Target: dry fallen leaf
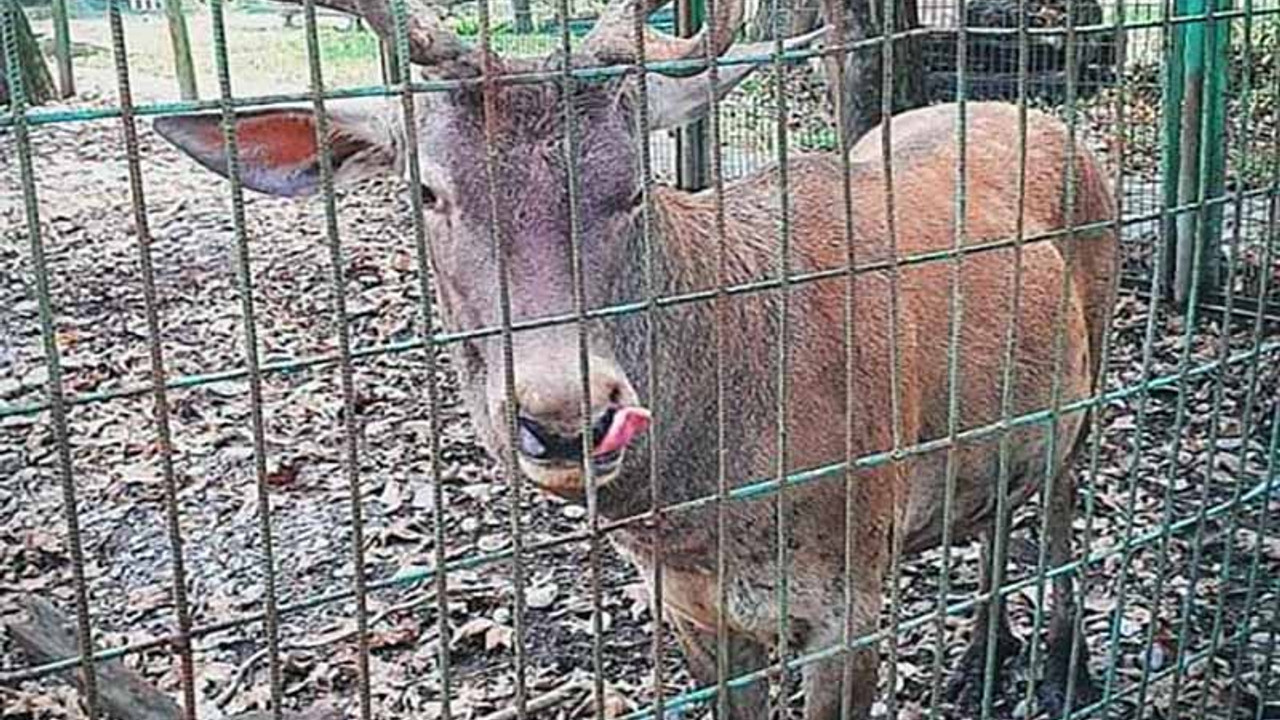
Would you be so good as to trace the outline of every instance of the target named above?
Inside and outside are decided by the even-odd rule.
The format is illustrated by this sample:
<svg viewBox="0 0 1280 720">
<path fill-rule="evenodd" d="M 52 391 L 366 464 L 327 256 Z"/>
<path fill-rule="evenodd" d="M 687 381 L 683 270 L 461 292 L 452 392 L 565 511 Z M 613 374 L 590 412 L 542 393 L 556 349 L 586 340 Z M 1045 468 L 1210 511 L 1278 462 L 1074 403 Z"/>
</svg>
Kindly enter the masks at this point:
<svg viewBox="0 0 1280 720">
<path fill-rule="evenodd" d="M 304 463 L 304 458 L 300 457 L 284 460 L 273 470 L 269 471 L 266 477 L 267 484 L 277 488 L 287 488 L 293 486 L 297 481 Z"/>
<path fill-rule="evenodd" d="M 421 626 L 415 621 L 410 620 L 404 622 L 392 629 L 372 632 L 369 637 L 369 647 L 374 650 L 394 648 L 411 644 L 417 640 L 421 632 Z"/>
</svg>

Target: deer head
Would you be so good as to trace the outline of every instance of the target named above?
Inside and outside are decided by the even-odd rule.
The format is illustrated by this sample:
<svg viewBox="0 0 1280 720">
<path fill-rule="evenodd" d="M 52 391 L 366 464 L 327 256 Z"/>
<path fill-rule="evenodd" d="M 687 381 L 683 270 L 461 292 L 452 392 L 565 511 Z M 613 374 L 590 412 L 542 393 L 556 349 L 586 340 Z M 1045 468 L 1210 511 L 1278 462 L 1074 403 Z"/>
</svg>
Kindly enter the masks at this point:
<svg viewBox="0 0 1280 720">
<path fill-rule="evenodd" d="M 405 144 L 415 139 L 432 267 L 446 326 L 454 331 L 496 326 L 500 323 L 499 261 L 508 269 L 513 323 L 574 311 L 574 275 L 571 266 L 570 167 L 574 168 L 584 296 L 590 307 L 641 298 L 638 223 L 643 197 L 638 155 L 644 141 L 637 123 L 641 102 L 646 102 L 652 130 L 696 120 L 714 101 L 705 71 L 679 78 L 650 72 L 643 97 L 635 73 L 591 80 L 575 79 L 570 90 L 554 80 L 535 84 L 469 82 L 447 91 L 416 95 L 413 133 L 405 131 L 403 110 L 385 101 L 336 101 L 328 104 L 328 138 L 336 183 L 379 174 L 407 174 Z M 591 427 L 595 477 L 604 484 L 616 475 L 628 445 L 650 422 L 635 383 L 623 368 L 611 331 L 599 325 L 589 326 L 589 418 L 582 418 L 583 392 L 577 327 L 561 325 L 514 334 L 516 438 L 503 423 L 506 399 L 501 339 L 491 338 L 464 343 L 461 369 L 473 395 L 470 408 L 483 435 L 500 451 L 514 440 L 522 470 L 536 483 L 557 493 L 582 492 L 582 427 Z M 561 69 L 565 61 L 576 67 L 635 62 L 633 23 L 636 12 L 647 14 L 666 0 L 614 0 L 575 55 L 508 61 L 470 47 L 446 29 L 432 7 L 412 1 L 409 34 L 411 59 L 432 79 L 465 80 Z M 319 189 L 319 163 L 315 118 L 310 108 L 280 108 L 238 113 L 235 121 L 241 181 L 247 188 L 278 195 L 307 195 Z M 716 3 L 714 22 L 695 38 L 675 38 L 647 29 L 645 40 L 648 60 L 675 60 L 724 55 L 743 19 L 742 0 Z M 158 132 L 211 170 L 227 175 L 221 114 L 195 114 L 161 118 L 154 123 Z M 322 4 L 361 14 L 383 37 L 392 37 L 392 19 L 385 0 L 327 0 Z M 751 63 L 722 67 L 716 93 L 721 97 L 751 72 Z M 773 46 L 766 43 L 738 48 L 738 55 L 766 52 Z M 789 40 L 787 47 L 801 47 L 821 35 L 821 31 Z M 568 156 L 566 106 L 572 110 L 572 157 Z"/>
</svg>

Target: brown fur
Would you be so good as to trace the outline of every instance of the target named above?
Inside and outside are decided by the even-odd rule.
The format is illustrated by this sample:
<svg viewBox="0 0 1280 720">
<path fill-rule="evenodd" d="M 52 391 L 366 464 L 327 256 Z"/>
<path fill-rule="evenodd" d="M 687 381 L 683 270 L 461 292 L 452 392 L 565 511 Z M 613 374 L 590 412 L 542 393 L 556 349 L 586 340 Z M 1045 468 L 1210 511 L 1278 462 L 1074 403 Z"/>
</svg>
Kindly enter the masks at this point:
<svg viewBox="0 0 1280 720">
<path fill-rule="evenodd" d="M 846 618 L 843 588 L 845 532 L 853 534 L 855 582 L 852 628 L 860 634 L 876 628 L 891 533 L 900 529 L 907 553 L 934 546 L 941 541 L 947 452 L 937 451 L 857 473 L 852 486 L 856 525 L 846 529 L 845 486 L 842 474 L 787 490 L 792 651 L 816 652 L 840 640 Z M 786 471 L 793 472 L 835 463 L 846 455 L 846 378 L 853 377 L 853 451 L 859 456 L 893 449 L 890 373 L 890 272 L 878 269 L 857 277 L 853 365 L 844 365 L 844 277 L 794 287 L 789 302 Z M 1050 408 L 1053 372 L 1061 364 L 1062 403 L 1085 397 L 1095 383 L 1099 348 L 1113 302 L 1116 250 L 1114 235 L 1108 230 L 1076 234 L 1072 272 L 1066 279 L 1065 240 L 1025 245 L 1013 403 L 1015 415 Z M 684 500 L 716 493 L 712 311 L 705 306 L 668 311 L 658 365 L 664 369 L 654 408 L 661 442 L 674 450 L 658 454 L 664 501 Z M 724 358 L 730 391 L 729 476 L 737 483 L 776 475 L 777 292 L 770 291 L 728 301 Z M 901 268 L 898 337 L 901 448 L 947 437 L 950 261 L 939 260 Z M 955 107 L 944 106 L 907 113 L 893 120 L 893 151 L 899 258 L 948 249 L 954 241 Z M 666 577 L 663 598 L 702 683 L 715 681 L 716 564 L 714 509 L 668 514 L 663 529 L 624 531 L 618 541 L 649 578 L 654 544 L 661 544 Z M 1014 249 L 976 251 L 960 260 L 961 323 L 956 387 L 961 431 L 995 423 L 1000 419 L 1002 361 L 1013 286 Z M 777 640 L 776 498 L 738 502 L 727 508 L 728 624 L 740 656 L 731 663 L 735 674 L 755 670 Z M 1006 105 L 970 104 L 968 113 L 967 244 L 1011 238 L 1016 228 L 1017 110 Z M 789 164 L 793 272 L 841 267 L 846 258 L 838 157 L 799 156 Z M 667 291 L 693 291 L 715 286 L 714 196 L 663 190 L 656 197 Z M 778 186 L 775 171 L 763 171 L 726 189 L 729 284 L 772 276 L 777 268 Z M 1028 236 L 1063 227 L 1066 135 L 1058 122 L 1034 112 L 1030 115 L 1024 231 Z M 854 241 L 859 265 L 889 260 L 879 134 L 874 132 L 853 147 Z M 954 541 L 971 537 L 992 522 L 998 469 L 995 437 L 957 446 Z M 1017 504 L 1045 479 L 1046 425 L 1014 430 L 1012 491 Z M 1076 223 L 1106 220 L 1115 214 L 1107 185 L 1089 154 L 1077 156 Z M 648 507 L 647 464 L 638 463 L 604 488 L 600 507 L 613 518 Z M 840 662 L 806 667 L 806 718 L 833 718 L 840 707 Z M 866 713 L 875 684 L 874 652 L 854 657 L 857 673 L 849 690 L 858 713 Z M 1052 468 L 1064 469 L 1083 427 L 1083 414 L 1059 418 Z M 644 363 L 626 357 L 641 337 L 615 339 L 630 377 L 642 376 Z M 733 718 L 759 718 L 758 693 L 744 692 Z M 1071 504 L 1060 509 L 1054 532 L 1069 533 Z"/>
<path fill-rule="evenodd" d="M 655 426 L 599 482 L 599 511 L 613 521 L 717 493 L 722 475 L 734 487 L 875 454 L 906 450 L 1001 421 L 1006 329 L 1017 327 L 1011 399 L 1015 416 L 1049 409 L 1086 396 L 1098 383 L 1100 350 L 1114 300 L 1117 241 L 1109 228 L 1023 245 L 1017 315 L 1013 315 L 1015 248 L 972 246 L 1011 238 L 1018 227 L 1018 114 L 1011 106 L 971 102 L 967 107 L 965 253 L 957 260 L 911 261 L 953 246 L 957 157 L 955 105 L 921 109 L 892 119 L 896 249 L 889 244 L 879 132 L 873 131 L 851 150 L 852 242 L 858 261 L 851 332 L 846 334 L 847 276 L 840 272 L 786 291 L 774 287 L 585 323 L 590 369 L 584 381 L 577 326 L 559 325 L 478 339 L 454 345 L 468 409 L 486 446 L 549 492 L 579 498 L 586 489 L 579 461 L 544 462 L 513 451 L 507 409 L 568 440 L 614 407 L 642 404 L 652 410 Z M 416 133 L 422 182 L 432 198 L 424 213 L 442 322 L 449 332 L 497 325 L 503 313 L 495 281 L 502 266 L 510 280 L 510 320 L 518 322 L 575 312 L 573 250 L 580 251 L 585 305 L 595 308 L 646 299 L 775 279 L 783 269 L 780 238 L 783 197 L 789 207 L 788 267 L 791 274 L 838 270 L 847 262 L 841 162 L 833 154 L 798 156 L 787 163 L 785 193 L 778 168 L 763 169 L 725 188 L 723 246 L 716 232 L 716 195 L 654 189 L 650 234 L 640 224 L 635 85 L 625 78 L 575 88 L 575 142 L 566 143 L 562 99 L 556 87 L 509 86 L 486 100 L 477 89 L 419 97 Z M 952 541 L 992 533 L 1001 463 L 998 436 L 990 435 L 845 473 L 838 472 L 769 494 L 666 511 L 654 522 L 629 524 L 610 536 L 649 580 L 661 555 L 663 604 L 701 684 L 716 682 L 716 628 L 725 625 L 733 675 L 759 670 L 780 643 L 793 653 L 815 652 L 877 627 L 892 539 L 910 553 L 942 543 L 948 467 L 954 480 Z M 1083 412 L 1009 430 L 1010 497 L 1015 505 L 1052 478 L 1047 545 L 1054 564 L 1069 557 L 1073 490 L 1068 465 L 1084 431 Z M 1029 114 L 1023 234 L 1030 236 L 1065 227 L 1068 145 L 1065 127 L 1046 115 Z M 844 705 L 866 718 L 876 688 L 877 654 L 864 650 L 803 668 L 808 720 L 833 720 Z M 361 121 L 354 108 L 331 116 L 334 128 L 359 146 L 337 176 L 391 170 L 406 135 L 377 111 Z M 210 168 L 225 171 L 216 116 L 181 116 L 156 123 L 159 130 Z M 1072 160 L 1077 181 L 1073 220 L 1081 224 L 1113 218 L 1111 194 L 1092 155 L 1080 150 Z M 1047 688 L 1065 689 L 1071 632 L 1071 579 L 1055 580 Z M 315 173 L 282 172 L 268 147 L 241 162 L 258 189 L 291 194 L 315 191 Z M 992 616 L 1001 652 L 1014 645 L 999 604 L 979 617 L 966 667 L 979 666 Z M 731 720 L 762 719 L 767 692 L 759 682 L 722 698 Z M 950 388 L 951 284 L 959 276 L 955 388 Z M 778 580 L 786 574 L 789 612 L 781 618 Z M 576 180 L 576 217 L 570 219 L 569 170 Z M 989 589 L 994 568 L 983 569 L 983 589 Z"/>
</svg>

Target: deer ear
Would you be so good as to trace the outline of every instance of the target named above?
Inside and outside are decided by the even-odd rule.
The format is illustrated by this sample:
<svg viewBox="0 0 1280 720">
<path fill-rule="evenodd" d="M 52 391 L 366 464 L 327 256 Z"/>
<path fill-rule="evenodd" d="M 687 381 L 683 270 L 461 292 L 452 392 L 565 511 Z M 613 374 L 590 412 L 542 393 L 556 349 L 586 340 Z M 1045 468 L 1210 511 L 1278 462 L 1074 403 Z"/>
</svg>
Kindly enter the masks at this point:
<svg viewBox="0 0 1280 720">
<path fill-rule="evenodd" d="M 678 77 L 652 73 L 648 76 L 648 105 L 651 128 L 655 130 L 680 126 L 702 118 L 708 112 L 711 102 L 708 91 L 708 70 L 694 75 Z M 722 65 L 719 69 L 715 101 L 721 100 L 740 83 L 758 66 L 759 62 L 742 62 Z M 736 45 L 720 59 L 721 63 L 749 57 L 769 56 L 774 50 L 774 44 L 771 40 L 743 45 Z M 806 34 L 783 40 L 785 50 L 803 49 L 826 34 L 827 28 L 823 27 Z"/>
<path fill-rule="evenodd" d="M 240 180 L 245 187 L 265 193 L 284 196 L 308 195 L 317 191 L 320 181 L 320 158 L 316 135 L 315 115 L 310 108 L 282 108 L 236 114 L 235 128 Z M 399 164 L 394 131 L 385 114 L 366 106 L 335 103 L 327 111 L 330 149 L 335 183 L 373 176 L 396 174 Z M 153 125 L 158 133 L 206 167 L 224 176 L 229 175 L 221 113 L 201 113 L 158 118 Z"/>
</svg>

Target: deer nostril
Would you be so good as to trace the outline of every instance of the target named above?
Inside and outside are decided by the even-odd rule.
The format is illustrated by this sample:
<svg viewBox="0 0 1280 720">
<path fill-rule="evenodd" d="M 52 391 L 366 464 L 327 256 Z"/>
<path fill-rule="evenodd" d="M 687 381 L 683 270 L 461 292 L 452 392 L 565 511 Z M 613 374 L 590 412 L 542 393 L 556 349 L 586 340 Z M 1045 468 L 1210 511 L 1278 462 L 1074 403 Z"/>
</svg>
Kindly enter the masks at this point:
<svg viewBox="0 0 1280 720">
<path fill-rule="evenodd" d="M 592 426 L 592 448 L 598 445 L 603 441 L 612 425 L 616 412 L 615 407 L 609 407 L 596 421 Z"/>
<path fill-rule="evenodd" d="M 518 448 L 524 454 L 535 459 L 544 459 L 549 455 L 547 430 L 528 418 L 520 417 L 517 422 L 518 426 Z"/>
<path fill-rule="evenodd" d="M 530 459 L 547 461 L 554 460 L 564 460 L 573 461 L 582 459 L 582 435 L 564 436 L 524 414 L 517 417 L 517 447 L 521 454 Z M 607 436 L 615 419 L 616 408 L 609 408 L 592 424 L 591 431 L 592 448 L 599 445 Z"/>
</svg>

